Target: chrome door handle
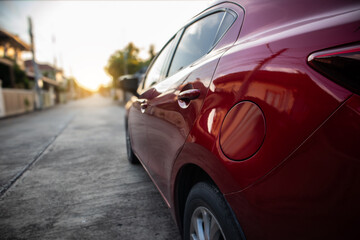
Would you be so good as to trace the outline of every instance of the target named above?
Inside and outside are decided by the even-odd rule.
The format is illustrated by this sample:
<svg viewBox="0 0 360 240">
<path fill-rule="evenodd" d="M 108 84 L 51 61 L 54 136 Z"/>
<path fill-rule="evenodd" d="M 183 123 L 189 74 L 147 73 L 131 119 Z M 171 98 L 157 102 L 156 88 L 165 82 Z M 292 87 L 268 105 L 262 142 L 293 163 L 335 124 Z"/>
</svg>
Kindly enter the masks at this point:
<svg viewBox="0 0 360 240">
<path fill-rule="evenodd" d="M 140 105 L 140 109 L 141 113 L 145 113 L 146 108 L 148 107 L 148 103 L 146 102 L 149 102 L 145 99 L 137 99 L 136 102 L 138 102 Z"/>
<path fill-rule="evenodd" d="M 148 103 L 146 102 L 145 102 L 141 104 L 140 107 L 141 113 L 145 113 L 146 108 L 148 107 Z"/>
<path fill-rule="evenodd" d="M 140 104 L 148 103 L 147 102 L 147 100 L 145 99 L 136 99 L 136 101 Z"/>
<path fill-rule="evenodd" d="M 188 102 L 197 98 L 200 96 L 200 90 L 198 89 L 191 89 L 187 90 L 180 92 L 177 98 L 182 101 Z"/>
<path fill-rule="evenodd" d="M 149 103 L 144 102 L 143 104 L 142 102 L 140 106 L 143 108 L 147 108 L 148 104 Z"/>
</svg>

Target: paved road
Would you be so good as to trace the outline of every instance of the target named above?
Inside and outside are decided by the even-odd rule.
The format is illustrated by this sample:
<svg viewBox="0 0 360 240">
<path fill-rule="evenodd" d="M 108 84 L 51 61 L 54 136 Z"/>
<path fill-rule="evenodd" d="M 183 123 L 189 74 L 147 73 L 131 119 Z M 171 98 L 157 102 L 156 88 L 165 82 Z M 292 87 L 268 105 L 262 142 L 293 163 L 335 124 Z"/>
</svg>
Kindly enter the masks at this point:
<svg viewBox="0 0 360 240">
<path fill-rule="evenodd" d="M 163 200 L 141 165 L 134 166 L 127 164 L 124 131 L 124 109 L 105 98 L 95 96 L 88 99 L 81 100 L 47 110 L 18 117 L 0 120 L 0 239 L 167 239 L 180 239 L 178 231 Z"/>
</svg>

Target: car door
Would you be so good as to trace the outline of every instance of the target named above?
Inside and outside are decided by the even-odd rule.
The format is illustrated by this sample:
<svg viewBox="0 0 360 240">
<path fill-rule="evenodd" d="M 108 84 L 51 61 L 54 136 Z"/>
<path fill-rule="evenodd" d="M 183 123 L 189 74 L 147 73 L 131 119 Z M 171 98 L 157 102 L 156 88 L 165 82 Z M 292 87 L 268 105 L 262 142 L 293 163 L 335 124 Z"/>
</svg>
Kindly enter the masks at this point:
<svg viewBox="0 0 360 240">
<path fill-rule="evenodd" d="M 147 129 L 146 118 L 144 114 L 143 114 L 147 106 L 147 99 L 151 98 L 154 91 L 153 85 L 165 78 L 165 72 L 168 67 L 176 43 L 178 39 L 176 34 L 173 38 L 171 38 L 156 57 L 149 68 L 149 70 L 145 79 L 139 87 L 138 92 L 140 92 L 139 96 L 133 102 L 128 115 L 128 128 L 130 133 L 132 149 L 141 162 L 146 165 L 147 162 L 150 155 L 149 152 L 149 146 L 147 138 Z"/>
<path fill-rule="evenodd" d="M 231 44 L 235 41 L 237 36 L 234 32 L 238 33 L 241 24 L 234 24 L 235 20 L 239 18 L 239 14 L 227 8 L 218 7 L 210 10 L 200 15 L 187 25 L 180 32 L 181 36 L 175 50 L 164 79 L 156 83 L 152 88 L 152 95 L 146 99 L 147 107 L 144 112 L 144 116 L 147 126 L 147 146 L 149 153 L 146 165 L 149 172 L 155 183 L 165 198 L 169 199 L 170 194 L 169 187 L 172 166 L 184 143 L 201 108 L 205 96 L 218 62 L 221 56 Z M 242 23 L 242 14 L 240 17 Z"/>
</svg>

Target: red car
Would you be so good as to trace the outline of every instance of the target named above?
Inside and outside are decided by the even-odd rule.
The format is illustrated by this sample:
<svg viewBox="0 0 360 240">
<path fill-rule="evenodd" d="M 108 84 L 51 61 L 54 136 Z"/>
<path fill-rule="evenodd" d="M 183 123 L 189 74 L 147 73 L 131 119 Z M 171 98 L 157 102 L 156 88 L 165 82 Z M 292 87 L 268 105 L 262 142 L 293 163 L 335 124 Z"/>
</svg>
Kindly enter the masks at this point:
<svg viewBox="0 0 360 240">
<path fill-rule="evenodd" d="M 167 203 L 184 239 L 359 239 L 360 210 L 360 2 L 345 0 L 291 0 L 240 0 L 235 2 L 217 2 L 193 18 L 169 40 L 151 64 L 136 94 L 126 105 L 127 113 L 126 119 L 128 158 L 131 163 L 141 162 Z"/>
</svg>

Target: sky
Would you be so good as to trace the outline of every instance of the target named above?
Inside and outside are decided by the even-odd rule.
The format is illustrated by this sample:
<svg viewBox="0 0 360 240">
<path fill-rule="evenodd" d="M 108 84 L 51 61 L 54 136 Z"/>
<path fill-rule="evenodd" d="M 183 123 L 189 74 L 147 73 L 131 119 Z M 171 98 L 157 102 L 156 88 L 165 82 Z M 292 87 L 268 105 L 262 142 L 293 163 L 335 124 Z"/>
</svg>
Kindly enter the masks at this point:
<svg viewBox="0 0 360 240">
<path fill-rule="evenodd" d="M 49 63 L 63 69 L 66 76 L 74 76 L 81 85 L 90 89 L 94 90 L 101 84 L 108 84 L 112 78 L 105 73 L 104 68 L 110 55 L 116 51 L 124 48 L 129 42 L 133 42 L 141 50 L 140 57 L 147 58 L 147 54 L 150 44 L 154 44 L 156 52 L 190 19 L 208 6 L 211 1 L 118 1 L 96 1 L 0 1 L 0 28 L 17 35 L 27 43 L 31 43 L 28 31 L 28 17 L 32 18 L 35 42 L 36 60 L 40 63 Z M 24 59 L 32 58 L 30 54 L 25 54 Z"/>
</svg>

